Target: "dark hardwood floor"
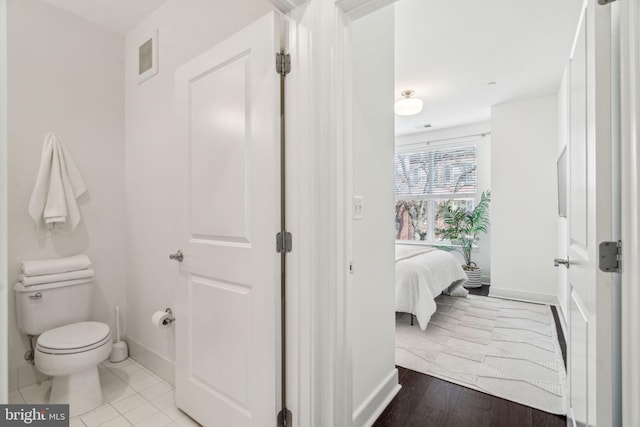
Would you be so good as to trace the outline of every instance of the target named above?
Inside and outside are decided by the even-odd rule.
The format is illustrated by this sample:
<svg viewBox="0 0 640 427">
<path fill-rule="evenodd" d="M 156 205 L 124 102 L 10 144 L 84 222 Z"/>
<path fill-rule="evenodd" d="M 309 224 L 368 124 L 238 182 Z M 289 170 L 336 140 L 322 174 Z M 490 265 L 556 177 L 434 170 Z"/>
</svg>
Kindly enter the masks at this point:
<svg viewBox="0 0 640 427">
<path fill-rule="evenodd" d="M 556 306 L 551 306 L 552 312 L 556 326 L 556 330 L 563 358 L 565 370 L 567 366 L 567 354 L 566 341 L 560 323 L 559 317 Z"/>
<path fill-rule="evenodd" d="M 374 424 L 373 427 L 566 427 L 566 417 L 551 414 L 442 380 L 398 366 L 399 382 L 403 387 Z M 553 312 L 564 357 L 566 348 L 563 335 L 557 319 L 557 312 Z M 484 284 L 482 288 L 470 289 L 471 294 L 488 296 L 489 286 Z"/>
<path fill-rule="evenodd" d="M 566 427 L 566 417 L 551 414 L 435 378 L 421 373 L 398 367 L 400 383 L 402 387 L 398 394 L 372 426 L 376 427 Z"/>
</svg>

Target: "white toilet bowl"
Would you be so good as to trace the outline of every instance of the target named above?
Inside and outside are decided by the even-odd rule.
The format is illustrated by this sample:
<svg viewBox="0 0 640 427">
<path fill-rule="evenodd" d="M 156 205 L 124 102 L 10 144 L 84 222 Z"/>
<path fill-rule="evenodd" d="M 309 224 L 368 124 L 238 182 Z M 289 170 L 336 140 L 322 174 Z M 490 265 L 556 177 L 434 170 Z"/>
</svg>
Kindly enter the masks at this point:
<svg viewBox="0 0 640 427">
<path fill-rule="evenodd" d="M 53 376 L 53 383 L 49 403 L 56 403 L 69 404 L 70 416 L 75 416 L 89 411 L 103 404 L 103 399 L 97 367 L 99 363 L 108 358 L 112 348 L 112 340 L 110 327 L 104 323 L 87 321 L 70 324 L 49 330 L 41 334 L 38 339 L 35 354 L 35 366 L 44 374 Z"/>
</svg>

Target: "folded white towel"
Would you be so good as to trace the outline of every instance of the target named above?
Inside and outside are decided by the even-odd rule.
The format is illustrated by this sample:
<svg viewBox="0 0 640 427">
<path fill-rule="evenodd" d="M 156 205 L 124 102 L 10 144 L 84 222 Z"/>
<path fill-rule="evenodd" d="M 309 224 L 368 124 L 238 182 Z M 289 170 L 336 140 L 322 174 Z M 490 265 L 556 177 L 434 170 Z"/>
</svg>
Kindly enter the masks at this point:
<svg viewBox="0 0 640 427">
<path fill-rule="evenodd" d="M 73 285 L 86 283 L 88 279 L 75 279 L 71 280 L 47 284 L 37 285 L 35 286 L 43 286 L 48 285 L 52 287 L 59 287 Z M 21 282 L 17 282 L 14 286 L 13 289 L 19 292 L 33 291 L 32 287 L 24 286 Z"/>
<path fill-rule="evenodd" d="M 29 205 L 29 213 L 36 225 L 38 231 L 47 229 L 55 233 L 66 233 L 73 232 L 80 221 L 80 211 L 76 199 L 86 192 L 86 186 L 73 160 L 67 151 L 61 139 L 54 133 L 49 133 L 45 138 L 38 174 Z"/>
<path fill-rule="evenodd" d="M 88 256 L 83 254 L 61 258 L 49 259 L 30 261 L 23 261 L 21 267 L 22 273 L 26 276 L 31 276 L 46 275 L 86 269 L 90 268 L 92 264 Z"/>
<path fill-rule="evenodd" d="M 50 283 L 89 278 L 94 277 L 94 271 L 91 269 L 85 269 L 83 270 L 79 270 L 68 272 L 44 275 L 32 276 L 21 275 L 20 280 L 24 286 L 32 286 L 46 283 Z"/>
</svg>

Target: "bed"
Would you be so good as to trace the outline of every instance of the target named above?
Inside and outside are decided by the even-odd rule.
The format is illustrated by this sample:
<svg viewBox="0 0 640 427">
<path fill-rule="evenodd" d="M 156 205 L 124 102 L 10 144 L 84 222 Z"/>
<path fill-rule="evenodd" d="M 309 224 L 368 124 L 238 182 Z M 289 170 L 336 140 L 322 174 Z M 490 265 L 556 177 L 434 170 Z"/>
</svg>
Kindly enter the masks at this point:
<svg viewBox="0 0 640 427">
<path fill-rule="evenodd" d="M 432 315 L 436 310 L 436 304 L 434 299 L 444 291 L 455 296 L 465 296 L 469 293 L 462 286 L 467 277 L 459 262 L 448 252 L 431 247 L 425 246 L 396 244 L 395 293 L 395 311 L 408 313 L 415 315 L 421 330 L 425 329 Z"/>
</svg>

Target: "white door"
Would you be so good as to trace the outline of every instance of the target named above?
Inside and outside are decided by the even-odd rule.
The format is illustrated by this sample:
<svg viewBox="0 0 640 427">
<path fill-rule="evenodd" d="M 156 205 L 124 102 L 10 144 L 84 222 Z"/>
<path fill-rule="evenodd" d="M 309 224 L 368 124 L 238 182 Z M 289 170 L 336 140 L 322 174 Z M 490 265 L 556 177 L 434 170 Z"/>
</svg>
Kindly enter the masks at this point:
<svg viewBox="0 0 640 427">
<path fill-rule="evenodd" d="M 614 371 L 613 348 L 612 274 L 600 271 L 598 267 L 598 246 L 600 242 L 612 240 L 612 226 L 614 219 L 612 215 L 613 191 L 612 169 L 611 70 L 610 7 L 597 5 L 595 0 L 588 0 L 578 29 L 570 63 L 570 103 L 569 177 L 568 254 L 570 263 L 567 271 L 569 289 L 568 318 L 569 336 L 568 355 L 569 393 L 569 425 L 607 427 L 612 425 Z"/>
<path fill-rule="evenodd" d="M 276 424 L 279 372 L 279 317 L 278 292 L 280 267 L 275 238 L 280 226 L 279 147 L 280 138 L 279 77 L 275 69 L 275 53 L 279 50 L 278 15 L 271 13 L 176 70 L 176 92 L 182 131 L 176 143 L 181 147 L 180 169 L 176 178 L 180 180 L 182 192 L 179 221 L 182 237 L 180 245 L 184 258 L 180 265 L 182 276 L 177 294 L 176 319 L 176 405 L 205 426 L 238 427 L 272 426 Z"/>
</svg>

